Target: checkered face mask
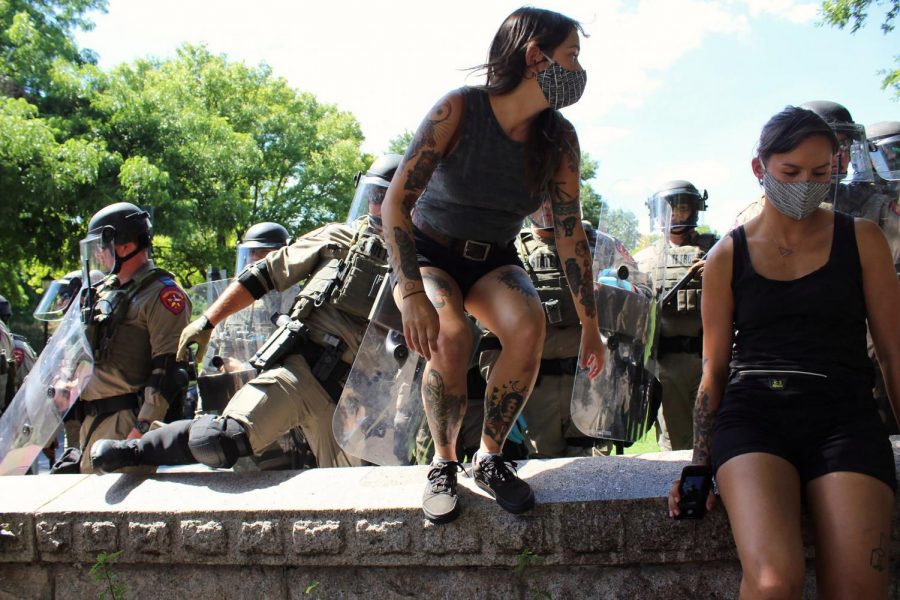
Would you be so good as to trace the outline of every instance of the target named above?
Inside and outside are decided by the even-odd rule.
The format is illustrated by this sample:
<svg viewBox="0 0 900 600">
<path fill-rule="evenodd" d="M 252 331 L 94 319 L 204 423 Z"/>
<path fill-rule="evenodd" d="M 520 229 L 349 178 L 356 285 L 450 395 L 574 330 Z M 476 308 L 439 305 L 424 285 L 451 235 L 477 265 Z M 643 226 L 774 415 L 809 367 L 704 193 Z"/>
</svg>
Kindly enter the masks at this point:
<svg viewBox="0 0 900 600">
<path fill-rule="evenodd" d="M 765 171 L 762 182 L 765 193 L 766 200 L 771 203 L 781 213 L 796 220 L 800 220 L 812 214 L 816 209 L 828 196 L 830 188 L 830 183 L 822 183 L 809 181 L 803 182 L 784 182 L 780 181 Z"/>
<path fill-rule="evenodd" d="M 536 79 L 551 108 L 558 110 L 576 103 L 582 95 L 586 86 L 586 71 L 573 71 L 565 68 L 545 55 L 551 66 L 543 71 L 536 73 Z"/>
</svg>

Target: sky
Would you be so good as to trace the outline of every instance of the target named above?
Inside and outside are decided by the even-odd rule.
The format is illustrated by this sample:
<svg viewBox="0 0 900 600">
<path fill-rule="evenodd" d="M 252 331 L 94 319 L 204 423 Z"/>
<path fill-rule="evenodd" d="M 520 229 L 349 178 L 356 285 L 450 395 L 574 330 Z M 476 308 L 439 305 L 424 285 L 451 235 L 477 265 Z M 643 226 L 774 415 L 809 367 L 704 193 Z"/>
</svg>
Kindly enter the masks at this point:
<svg viewBox="0 0 900 600">
<path fill-rule="evenodd" d="M 879 70 L 890 67 L 900 45 L 900 29 L 884 36 L 879 28 L 883 11 L 872 9 L 868 26 L 854 34 L 818 24 L 819 3 L 790 0 L 592 0 L 560 0 L 533 5 L 558 11 L 582 22 L 589 37 L 582 39 L 580 61 L 589 74 L 585 94 L 577 104 L 561 111 L 577 128 L 582 150 L 600 164 L 592 185 L 612 207 L 634 211 L 644 232 L 650 226 L 645 201 L 663 182 L 685 178 L 709 193 L 708 210 L 700 218 L 720 234 L 729 231 L 737 213 L 761 194 L 749 166 L 762 125 L 785 106 L 818 99 L 844 103 L 859 124 L 900 119 L 900 102 L 880 86 Z M 455 0 L 450 4 L 418 0 L 336 0 L 309 2 L 281 0 L 110 0 L 107 14 L 93 14 L 94 30 L 77 34 L 78 45 L 95 50 L 104 69 L 147 56 L 168 59 L 182 43 L 205 44 L 211 51 L 251 65 L 266 64 L 293 87 L 356 115 L 366 138 L 362 149 L 375 155 L 385 151 L 390 140 L 405 130 L 414 130 L 433 104 L 449 90 L 484 80 L 467 69 L 485 61 L 491 39 L 504 18 L 522 4 L 503 0 Z"/>
</svg>

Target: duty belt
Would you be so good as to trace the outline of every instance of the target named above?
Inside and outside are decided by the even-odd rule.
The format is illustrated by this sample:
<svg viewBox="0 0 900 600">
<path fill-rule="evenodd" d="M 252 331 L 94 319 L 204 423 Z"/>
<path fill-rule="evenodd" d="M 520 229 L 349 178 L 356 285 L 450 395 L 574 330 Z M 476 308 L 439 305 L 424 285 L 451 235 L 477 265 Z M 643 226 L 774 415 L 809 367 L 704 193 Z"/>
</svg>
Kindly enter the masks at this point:
<svg viewBox="0 0 900 600">
<path fill-rule="evenodd" d="M 122 395 L 93 400 L 83 400 L 82 405 L 82 410 L 86 416 L 99 416 L 111 414 L 124 410 L 139 410 L 139 399 L 137 393 L 131 393 Z"/>
<path fill-rule="evenodd" d="M 320 360 L 332 353 L 332 349 L 318 344 L 312 341 L 299 344 L 296 352 L 306 360 L 313 374 L 330 397 L 336 402 L 342 394 L 344 381 L 347 374 L 351 370 L 351 365 L 338 358 L 330 368 L 328 373 L 321 376 L 317 372 L 320 367 Z"/>
<path fill-rule="evenodd" d="M 498 251 L 506 247 L 506 244 L 499 244 L 495 243 L 461 239 L 449 236 L 435 229 L 427 223 L 423 221 L 418 225 L 413 226 L 440 245 L 444 246 L 466 259 L 479 262 L 485 261 L 492 250 Z"/>
<path fill-rule="evenodd" d="M 695 354 L 700 355 L 702 352 L 702 337 L 677 336 L 661 337 L 659 344 L 659 355 L 675 353 Z"/>
</svg>

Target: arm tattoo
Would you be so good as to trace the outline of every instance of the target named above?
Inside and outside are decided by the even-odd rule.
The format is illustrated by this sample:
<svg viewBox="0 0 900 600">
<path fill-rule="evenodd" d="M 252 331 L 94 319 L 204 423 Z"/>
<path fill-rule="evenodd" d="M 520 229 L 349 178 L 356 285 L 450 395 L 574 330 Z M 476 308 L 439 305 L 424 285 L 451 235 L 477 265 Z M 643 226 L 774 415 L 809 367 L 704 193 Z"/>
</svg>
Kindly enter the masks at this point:
<svg viewBox="0 0 900 600">
<path fill-rule="evenodd" d="M 452 288 L 450 283 L 442 276 L 431 273 L 426 273 L 424 277 L 429 298 L 431 299 L 434 306 L 438 309 L 442 308 L 447 305 L 447 300 L 452 297 Z"/>
<path fill-rule="evenodd" d="M 410 237 L 407 231 L 400 227 L 394 227 L 394 241 L 400 256 L 395 259 L 400 263 L 397 265 L 407 280 L 420 281 L 422 279 L 418 264 L 414 242 Z"/>
<path fill-rule="evenodd" d="M 508 269 L 500 272 L 496 278 L 510 289 L 518 292 L 527 298 L 539 298 L 539 297 L 529 277 L 517 270 L 513 269 Z"/>
<path fill-rule="evenodd" d="M 695 404 L 693 421 L 694 435 L 693 462 L 699 464 L 709 464 L 710 460 L 711 440 L 712 430 L 715 420 L 717 409 L 711 408 L 710 395 L 702 381 Z M 704 358 L 704 365 L 708 359 Z"/>
<path fill-rule="evenodd" d="M 440 160 L 440 155 L 437 151 L 423 149 L 420 154 L 419 158 L 407 175 L 407 179 L 404 188 L 411 191 L 419 191 L 423 190 Z"/>
<path fill-rule="evenodd" d="M 441 130 L 445 128 L 449 125 L 448 121 L 452 113 L 452 107 L 448 99 L 439 104 L 421 123 L 414 139 L 410 145 L 404 158 L 404 162 L 408 161 L 418 154 L 423 147 L 429 147 L 434 148 L 437 143 L 435 134 L 437 130 Z"/>
<path fill-rule="evenodd" d="M 522 385 L 516 380 L 512 380 L 500 387 L 495 387 L 485 399 L 485 413 L 484 433 L 501 446 L 524 405 L 528 392 L 527 387 Z"/>
<path fill-rule="evenodd" d="M 586 317 L 593 318 L 596 314 L 596 304 L 594 300 L 594 293 L 591 272 L 592 266 L 589 248 L 586 242 L 578 241 L 575 247 L 576 258 L 567 259 L 565 265 L 565 273 L 571 292 L 583 307 Z"/>
<path fill-rule="evenodd" d="M 570 237 L 573 235 L 575 224 L 576 226 L 577 221 L 576 217 L 572 216 L 564 218 L 561 223 L 564 230 L 563 232 L 566 237 Z"/>
<path fill-rule="evenodd" d="M 433 438 L 438 445 L 446 446 L 454 442 L 464 414 L 466 403 L 466 394 L 455 395 L 446 393 L 444 382 L 440 373 L 432 368 L 423 383 L 422 389 L 424 402 L 430 418 Z"/>
</svg>

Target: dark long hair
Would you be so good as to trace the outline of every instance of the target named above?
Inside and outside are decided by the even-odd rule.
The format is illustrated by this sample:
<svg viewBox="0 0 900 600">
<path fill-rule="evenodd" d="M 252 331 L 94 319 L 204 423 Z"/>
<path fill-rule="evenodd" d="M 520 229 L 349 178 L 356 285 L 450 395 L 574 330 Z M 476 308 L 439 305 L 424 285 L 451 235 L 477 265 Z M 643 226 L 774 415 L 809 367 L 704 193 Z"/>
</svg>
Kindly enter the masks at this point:
<svg viewBox="0 0 900 600">
<path fill-rule="evenodd" d="M 809 136 L 820 135 L 826 137 L 831 143 L 833 152 L 837 152 L 839 147 L 837 138 L 831 126 L 813 111 L 793 106 L 789 106 L 772 117 L 764 126 L 761 132 L 757 148 L 758 157 L 765 164 L 773 154 L 779 154 L 792 151 Z"/>
<path fill-rule="evenodd" d="M 580 22 L 556 12 L 530 7 L 522 7 L 510 14 L 500 26 L 492 41 L 487 62 L 474 69 L 486 72 L 486 84 L 480 87 L 490 93 L 503 94 L 510 92 L 521 82 L 526 70 L 525 54 L 528 43 L 534 41 L 542 51 L 548 54 L 555 49 L 576 29 L 584 36 L 584 31 Z M 569 143 L 570 138 L 566 131 L 569 125 L 555 109 L 547 109 L 538 115 L 532 125 L 532 132 L 526 145 L 526 184 L 532 195 L 541 195 L 548 191 L 550 181 L 558 168 L 563 151 Z"/>
</svg>

